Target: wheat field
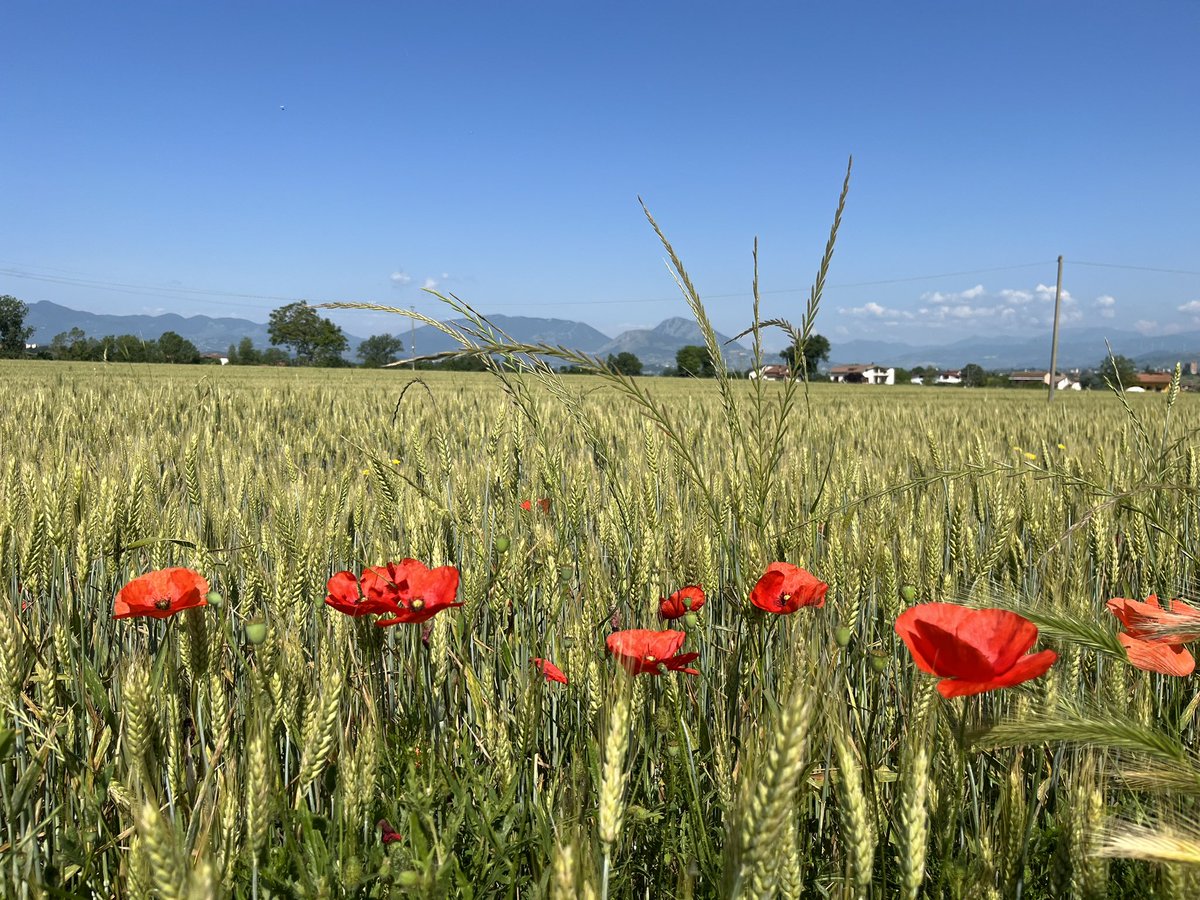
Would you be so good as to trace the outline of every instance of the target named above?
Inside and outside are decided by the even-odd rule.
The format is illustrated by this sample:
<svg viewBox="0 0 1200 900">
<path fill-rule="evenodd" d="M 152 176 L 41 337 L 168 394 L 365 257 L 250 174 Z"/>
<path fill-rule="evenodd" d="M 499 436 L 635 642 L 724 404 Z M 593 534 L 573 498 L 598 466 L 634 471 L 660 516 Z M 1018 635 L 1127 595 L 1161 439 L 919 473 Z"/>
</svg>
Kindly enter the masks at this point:
<svg viewBox="0 0 1200 900">
<path fill-rule="evenodd" d="M 13 362 L 0 365 L 4 412 L 0 420 L 0 563 L 8 600 L 0 611 L 0 881 L 4 897 L 207 897 L 1195 897 L 1196 695 L 1190 680 L 1141 672 L 1126 661 L 1107 599 L 1187 595 L 1196 585 L 1199 468 L 1187 425 L 1197 414 L 1195 397 L 1044 396 L 1025 392 L 571 377 Z M 903 609 L 926 600 L 1017 609 L 1060 657 L 1044 678 L 974 697 L 941 698 L 892 628 Z M 328 578 L 407 558 L 459 570 L 458 602 L 423 623 L 380 628 L 325 605 Z M 114 597 L 133 578 L 168 567 L 189 567 L 210 582 L 214 602 L 164 618 L 113 619 Z M 680 627 L 699 674 L 627 675 L 604 648 L 615 629 Z M 829 584 L 826 604 L 774 617 L 747 602 L 756 581 L 772 561 L 794 562 Z M 702 585 L 708 603 L 685 620 L 662 623 L 658 600 L 688 585 Z M 533 658 L 558 665 L 568 683 L 546 680 Z"/>
</svg>

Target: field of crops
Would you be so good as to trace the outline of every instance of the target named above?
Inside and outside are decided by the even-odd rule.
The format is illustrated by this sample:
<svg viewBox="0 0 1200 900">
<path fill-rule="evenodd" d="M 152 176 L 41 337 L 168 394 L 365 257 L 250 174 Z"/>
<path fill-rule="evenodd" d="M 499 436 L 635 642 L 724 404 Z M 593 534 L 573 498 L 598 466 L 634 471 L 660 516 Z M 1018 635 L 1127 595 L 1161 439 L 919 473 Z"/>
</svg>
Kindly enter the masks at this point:
<svg viewBox="0 0 1200 900">
<path fill-rule="evenodd" d="M 1127 660 L 1109 598 L 1187 597 L 1197 583 L 1200 463 L 1187 430 L 1200 411 L 1193 396 L 1143 395 L 1124 405 L 1109 392 L 1059 397 L 1016 391 L 730 384 L 699 380 L 148 366 L 20 362 L 0 365 L 0 579 L 0 895 L 7 897 L 684 897 L 1191 898 L 1200 888 L 1190 873 L 1200 846 L 1187 828 L 1200 787 L 1193 680 L 1141 671 Z M 943 698 L 893 628 L 905 608 L 930 601 L 1016 609 L 1041 629 L 1032 652 L 1058 651 L 1045 675 L 973 696 Z M 458 570 L 457 605 L 384 628 L 325 604 L 329 578 L 409 559 Z M 113 619 L 116 594 L 134 578 L 173 566 L 197 571 L 216 595 L 207 606 Z M 752 605 L 751 592 L 771 562 L 795 563 L 829 585 L 824 602 L 783 614 Z M 630 675 L 605 645 L 610 634 L 631 629 L 678 630 L 694 676 L 659 658 Z M 703 608 L 664 622 L 658 601 L 690 584 L 704 589 Z M 567 682 L 548 679 L 535 659 L 553 662 Z"/>
</svg>

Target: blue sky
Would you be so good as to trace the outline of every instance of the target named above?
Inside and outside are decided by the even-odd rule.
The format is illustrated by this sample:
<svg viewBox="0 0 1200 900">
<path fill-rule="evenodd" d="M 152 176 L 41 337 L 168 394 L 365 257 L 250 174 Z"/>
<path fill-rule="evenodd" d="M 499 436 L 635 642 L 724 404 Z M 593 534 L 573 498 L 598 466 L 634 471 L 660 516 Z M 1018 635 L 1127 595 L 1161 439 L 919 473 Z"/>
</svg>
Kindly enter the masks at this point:
<svg viewBox="0 0 1200 900">
<path fill-rule="evenodd" d="M 719 329 L 732 333 L 748 324 L 752 240 L 759 236 L 763 314 L 798 318 L 822 251 L 848 155 L 855 155 L 851 192 L 818 328 L 836 343 L 855 337 L 944 342 L 969 334 L 1040 332 L 1048 329 L 1057 254 L 1066 255 L 1067 326 L 1158 333 L 1200 329 L 1200 275 L 1081 265 L 1091 263 L 1200 272 L 1199 3 L 970 3 L 718 4 L 574 3 L 13 3 L 6 4 L 0 110 L 0 292 L 96 311 L 233 315 L 264 321 L 271 309 L 293 298 L 370 300 L 440 313 L 423 284 L 458 293 L 483 311 L 582 319 L 611 334 L 687 313 L 636 200 L 642 196 L 682 256 Z M 357 335 L 407 328 L 395 317 L 341 312 L 334 317 Z"/>
</svg>

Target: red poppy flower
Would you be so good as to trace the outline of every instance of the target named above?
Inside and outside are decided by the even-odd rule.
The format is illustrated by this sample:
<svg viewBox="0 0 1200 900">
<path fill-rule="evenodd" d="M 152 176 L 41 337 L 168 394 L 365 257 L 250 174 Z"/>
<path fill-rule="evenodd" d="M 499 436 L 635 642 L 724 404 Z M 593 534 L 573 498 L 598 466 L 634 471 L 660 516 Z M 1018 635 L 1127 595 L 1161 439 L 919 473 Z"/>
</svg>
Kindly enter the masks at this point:
<svg viewBox="0 0 1200 900">
<path fill-rule="evenodd" d="M 703 589 L 697 585 L 691 585 L 685 587 L 665 598 L 660 599 L 660 617 L 669 620 L 677 619 L 685 615 L 690 611 L 695 612 L 705 605 L 706 599 Z"/>
<path fill-rule="evenodd" d="M 911 607 L 898 617 L 894 628 L 906 644 L 919 670 L 942 677 L 937 689 L 945 697 L 967 696 L 1019 684 L 1044 674 L 1058 657 L 1052 649 L 1026 655 L 1037 639 L 1038 630 L 1032 622 L 1013 612 L 997 609 L 975 609 L 948 603 L 927 603 Z"/>
<path fill-rule="evenodd" d="M 1138 669 L 1167 675 L 1183 677 L 1191 674 L 1195 668 L 1195 660 L 1191 653 L 1183 646 L 1137 639 L 1126 633 L 1120 633 L 1116 636 L 1126 652 L 1129 663 Z"/>
<path fill-rule="evenodd" d="M 699 670 L 684 667 L 699 657 L 698 653 L 675 655 L 682 645 L 686 636 L 685 632 L 671 630 L 659 631 L 643 629 L 630 629 L 609 634 L 606 641 L 607 648 L 630 674 L 664 674 L 669 671 L 680 671 L 693 675 L 700 675 Z"/>
<path fill-rule="evenodd" d="M 568 680 L 564 673 L 556 666 L 547 660 L 540 658 L 532 658 L 531 663 L 544 675 L 547 682 L 552 681 L 567 684 Z"/>
<path fill-rule="evenodd" d="M 364 596 L 364 591 L 359 579 L 348 571 L 340 571 L 330 578 L 327 583 L 326 604 L 347 615 L 354 617 L 372 614 L 393 615 L 399 611 L 399 605 L 390 594 L 377 589 L 370 595 Z M 374 577 L 371 581 L 373 588 L 380 579 Z M 362 581 L 368 581 L 365 572 Z"/>
<path fill-rule="evenodd" d="M 541 498 L 536 501 L 537 505 L 543 513 L 549 513 L 551 506 L 551 502 L 549 498 Z M 530 511 L 533 506 L 533 501 L 527 500 L 523 500 L 520 505 L 521 509 L 525 511 Z"/>
<path fill-rule="evenodd" d="M 808 606 L 823 607 L 828 585 L 805 570 L 787 562 L 775 562 L 770 564 L 751 592 L 750 601 L 756 607 L 775 614 L 790 614 L 802 607 Z"/>
<path fill-rule="evenodd" d="M 1200 639 L 1200 611 L 1178 599 L 1170 599 L 1167 609 L 1162 607 L 1157 595 L 1151 595 L 1143 602 L 1125 598 L 1113 598 L 1108 601 L 1107 608 L 1121 621 L 1130 637 L 1139 641 L 1179 645 Z"/>
<path fill-rule="evenodd" d="M 121 619 L 140 616 L 148 616 L 159 619 L 166 618 L 186 609 L 206 606 L 209 582 L 197 572 L 186 568 L 176 567 L 150 572 L 132 580 L 122 587 L 115 599 L 113 619 Z"/>
<path fill-rule="evenodd" d="M 397 606 L 395 617 L 375 621 L 377 626 L 384 627 L 400 623 L 420 623 L 426 621 L 443 609 L 462 606 L 463 602 L 454 602 L 459 583 L 459 572 L 454 566 L 444 566 L 431 570 L 418 560 L 404 559 L 399 564 L 389 563 L 383 567 L 373 567 L 363 572 L 363 591 L 369 599 L 389 597 Z"/>
<path fill-rule="evenodd" d="M 397 842 L 402 840 L 402 836 L 393 829 L 387 819 L 380 819 L 377 824 L 381 832 L 381 841 L 384 845 Z"/>
</svg>

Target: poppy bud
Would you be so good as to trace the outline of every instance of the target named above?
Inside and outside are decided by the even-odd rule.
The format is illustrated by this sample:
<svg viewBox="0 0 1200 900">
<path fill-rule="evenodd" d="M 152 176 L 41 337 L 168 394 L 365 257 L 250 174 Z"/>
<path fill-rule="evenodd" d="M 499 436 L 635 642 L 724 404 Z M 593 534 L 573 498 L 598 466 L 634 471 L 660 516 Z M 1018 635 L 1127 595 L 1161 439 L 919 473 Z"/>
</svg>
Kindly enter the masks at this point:
<svg viewBox="0 0 1200 900">
<path fill-rule="evenodd" d="M 852 630 L 846 626 L 839 626 L 835 631 L 835 640 L 838 646 L 843 648 L 849 645 L 852 635 Z"/>
<path fill-rule="evenodd" d="M 406 870 L 397 874 L 396 878 L 397 884 L 403 887 L 418 887 L 422 882 L 422 873 L 415 870 Z"/>
<path fill-rule="evenodd" d="M 495 538 L 494 545 L 496 552 L 501 553 L 506 553 L 510 547 L 510 539 L 506 536 L 501 535 Z"/>
<path fill-rule="evenodd" d="M 917 593 L 916 589 L 913 585 L 907 584 L 901 588 L 901 595 L 904 600 L 911 603 L 916 599 Z"/>
<path fill-rule="evenodd" d="M 219 608 L 224 605 L 224 599 L 221 593 L 214 591 L 210 591 L 206 596 L 206 600 L 208 605 Z"/>
<path fill-rule="evenodd" d="M 251 644 L 258 645 L 262 644 L 265 640 L 267 635 L 267 627 L 265 622 L 261 621 L 251 621 L 246 623 L 244 630 L 246 638 Z"/>
<path fill-rule="evenodd" d="M 888 664 L 887 656 L 879 655 L 873 655 L 870 659 L 870 664 L 873 671 L 878 674 L 882 674 L 886 671 Z"/>
<path fill-rule="evenodd" d="M 693 612 L 688 612 L 684 617 L 684 623 L 686 628 L 691 629 L 698 627 L 699 623 L 699 615 Z"/>
</svg>

